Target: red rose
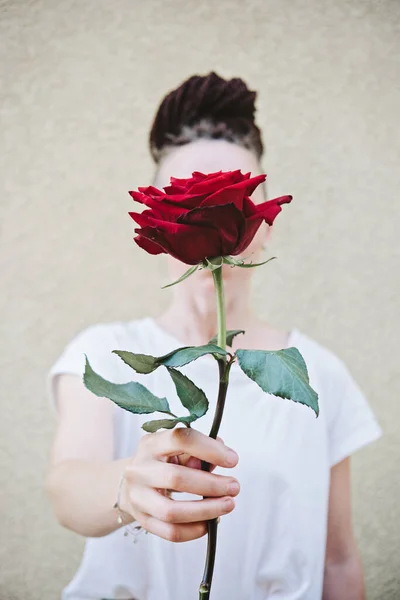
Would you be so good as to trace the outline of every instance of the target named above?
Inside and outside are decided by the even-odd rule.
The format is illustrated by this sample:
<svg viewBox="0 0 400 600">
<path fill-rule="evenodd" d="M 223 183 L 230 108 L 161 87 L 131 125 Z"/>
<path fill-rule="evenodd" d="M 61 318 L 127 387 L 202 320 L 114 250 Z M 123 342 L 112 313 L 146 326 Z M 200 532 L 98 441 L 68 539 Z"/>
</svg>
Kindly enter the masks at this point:
<svg viewBox="0 0 400 600">
<path fill-rule="evenodd" d="M 151 254 L 167 253 L 185 263 L 193 265 L 200 263 L 204 260 L 222 256 L 234 256 L 242 253 L 249 245 L 264 220 L 271 226 L 281 209 L 281 205 L 292 201 L 292 196 L 282 196 L 255 206 L 249 197 L 266 178 L 264 174 L 250 178 L 250 173 L 244 174 L 238 171 L 205 174 L 195 171 L 190 179 L 171 178 L 171 184 L 161 191 L 152 186 L 139 188 L 137 192 L 129 192 L 134 200 L 147 206 L 146 210 L 141 213 L 131 212 L 130 215 L 140 227 L 134 231 L 138 234 L 134 239 L 139 246 Z"/>
</svg>

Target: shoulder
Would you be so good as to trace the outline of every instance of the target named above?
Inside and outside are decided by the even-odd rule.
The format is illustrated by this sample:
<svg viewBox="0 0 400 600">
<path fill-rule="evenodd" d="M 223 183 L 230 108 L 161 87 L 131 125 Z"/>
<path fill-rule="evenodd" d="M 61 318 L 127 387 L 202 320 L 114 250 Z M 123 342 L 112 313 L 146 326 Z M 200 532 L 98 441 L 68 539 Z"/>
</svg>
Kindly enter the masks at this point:
<svg viewBox="0 0 400 600">
<path fill-rule="evenodd" d="M 349 376 L 349 371 L 345 363 L 336 353 L 320 342 L 310 337 L 302 331 L 295 329 L 293 332 L 293 345 L 298 348 L 304 359 L 308 368 L 310 377 L 317 379 L 319 383 L 329 384 L 331 382 L 343 379 Z"/>
<path fill-rule="evenodd" d="M 116 321 L 94 324 L 80 331 L 77 335 L 72 338 L 67 347 L 72 345 L 81 347 L 86 346 L 94 347 L 98 351 L 106 351 L 108 347 L 117 345 L 119 347 L 123 344 L 128 349 L 139 342 L 147 327 L 148 318 L 143 318 L 131 321 Z"/>
<path fill-rule="evenodd" d="M 349 369 L 340 357 L 323 345 L 302 333 L 297 332 L 295 344 L 305 360 L 309 373 L 310 383 L 319 395 L 320 412 L 327 424 L 330 442 L 330 457 L 331 465 L 335 464 L 363 446 L 377 439 L 382 435 L 382 431 L 369 404 L 362 388 L 354 378 Z"/>
<path fill-rule="evenodd" d="M 296 346 L 305 360 L 308 372 L 310 384 L 318 394 L 321 414 L 326 418 L 330 427 L 339 413 L 346 410 L 359 413 L 360 418 L 370 412 L 365 395 L 346 364 L 336 353 L 318 341 L 301 332 L 297 332 L 296 341 Z"/>
<path fill-rule="evenodd" d="M 111 352 L 115 350 L 125 350 L 138 353 L 143 346 L 143 342 L 146 338 L 146 334 L 149 319 L 144 318 L 129 322 L 117 321 L 92 325 L 80 331 L 65 347 L 58 359 L 52 367 L 50 372 L 51 376 L 63 373 L 83 374 L 86 356 L 94 369 L 98 368 L 104 377 L 112 377 L 115 373 L 117 366 L 121 361 Z"/>
</svg>

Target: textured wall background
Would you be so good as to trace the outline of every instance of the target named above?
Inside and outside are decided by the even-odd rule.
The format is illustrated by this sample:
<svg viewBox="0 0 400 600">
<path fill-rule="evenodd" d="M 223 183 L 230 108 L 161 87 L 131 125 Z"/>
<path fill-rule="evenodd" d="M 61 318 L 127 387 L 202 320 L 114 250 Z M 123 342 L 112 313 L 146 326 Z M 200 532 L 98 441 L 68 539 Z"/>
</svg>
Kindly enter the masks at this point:
<svg viewBox="0 0 400 600">
<path fill-rule="evenodd" d="M 296 201 L 277 224 L 273 249 L 280 260 L 257 274 L 254 301 L 261 314 L 277 325 L 300 328 L 337 352 L 348 364 L 366 392 L 384 430 L 384 439 L 354 457 L 354 521 L 363 556 L 370 600 L 393 600 L 400 596 L 399 427 L 399 318 L 400 268 L 399 232 L 400 0 L 229 0 L 209 1 L 126 0 L 4 0 L 0 2 L 1 126 L 1 361 L 2 367 L 0 441 L 1 497 L 0 600 L 54 600 L 77 566 L 82 546 L 81 539 L 61 529 L 53 519 L 42 488 L 54 422 L 45 400 L 44 382 L 46 371 L 75 332 L 93 323 L 157 313 L 168 302 L 168 292 L 157 293 L 164 278 L 162 261 L 145 256 L 131 243 L 132 225 L 127 215 L 131 203 L 126 191 L 150 180 L 152 167 L 147 150 L 147 129 L 161 95 L 189 75 L 214 70 L 224 76 L 242 76 L 259 92 L 259 120 L 266 136 L 270 195 L 292 192 Z"/>
</svg>

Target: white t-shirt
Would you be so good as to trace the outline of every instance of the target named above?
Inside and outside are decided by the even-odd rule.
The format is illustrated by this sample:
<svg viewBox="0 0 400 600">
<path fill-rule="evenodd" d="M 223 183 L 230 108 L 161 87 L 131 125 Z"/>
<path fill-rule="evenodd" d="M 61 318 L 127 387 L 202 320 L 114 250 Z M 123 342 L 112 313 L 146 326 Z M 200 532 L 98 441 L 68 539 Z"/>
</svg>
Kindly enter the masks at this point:
<svg viewBox="0 0 400 600">
<path fill-rule="evenodd" d="M 364 396 L 341 360 L 321 345 L 294 328 L 288 345 L 298 347 L 307 364 L 311 385 L 319 394 L 320 414 L 317 419 L 312 410 L 300 404 L 266 394 L 234 364 L 232 369 L 224 416 L 219 436 L 239 454 L 239 464 L 233 469 L 217 468 L 215 472 L 231 474 L 239 480 L 241 487 L 234 512 L 222 517 L 219 528 L 216 561 L 211 597 L 217 600 L 320 600 L 322 595 L 330 467 L 381 436 L 381 430 Z M 120 529 L 102 538 L 88 539 L 80 568 L 63 593 L 63 600 L 133 599 L 138 600 L 196 600 L 203 571 L 206 549 L 206 537 L 179 545 L 151 535 L 140 535 L 136 543 Z M 185 414 L 166 369 L 160 368 L 149 375 L 137 375 L 110 351 L 118 349 L 160 356 L 182 345 L 149 317 L 131 322 L 96 325 L 84 331 L 69 344 L 50 372 L 50 382 L 57 373 L 83 374 L 85 353 L 96 371 L 104 377 L 118 383 L 134 380 L 142 382 L 157 396 L 167 396 L 173 413 Z M 210 402 L 209 412 L 194 425 L 208 436 L 215 407 L 218 378 L 216 361 L 208 355 L 181 369 L 204 390 Z M 114 405 L 115 459 L 131 456 L 144 432 L 140 426 L 153 415 L 134 415 Z M 175 495 L 175 499 L 190 499 L 195 497 L 184 493 Z"/>
</svg>

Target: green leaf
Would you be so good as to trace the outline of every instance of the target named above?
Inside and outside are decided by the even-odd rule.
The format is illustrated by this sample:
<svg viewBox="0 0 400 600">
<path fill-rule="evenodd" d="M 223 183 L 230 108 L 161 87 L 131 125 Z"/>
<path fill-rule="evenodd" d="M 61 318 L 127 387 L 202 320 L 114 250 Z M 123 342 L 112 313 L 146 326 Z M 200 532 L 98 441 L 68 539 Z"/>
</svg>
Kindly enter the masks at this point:
<svg viewBox="0 0 400 600">
<path fill-rule="evenodd" d="M 175 385 L 178 396 L 182 404 L 190 413 L 191 417 L 197 419 L 203 416 L 207 412 L 209 404 L 205 393 L 199 388 L 187 377 L 177 370 L 169 367 L 167 367 L 170 375 Z"/>
<path fill-rule="evenodd" d="M 138 373 L 143 374 L 149 374 L 159 367 L 164 365 L 165 366 L 180 367 L 207 354 L 223 356 L 228 353 L 214 343 L 210 343 L 202 346 L 189 346 L 176 349 L 160 357 L 154 357 L 149 355 L 141 354 L 118 350 L 114 350 L 113 353 L 120 357 L 124 362 Z"/>
<path fill-rule="evenodd" d="M 236 265 L 239 266 L 241 268 L 252 268 L 261 266 L 266 264 L 277 258 L 278 257 L 272 257 L 260 263 L 244 263 L 240 265 Z"/>
<path fill-rule="evenodd" d="M 223 262 L 224 264 L 228 264 L 234 266 L 239 266 L 243 264 L 245 262 L 242 260 L 236 259 L 232 256 L 227 256 L 223 257 Z"/>
<path fill-rule="evenodd" d="M 125 351 L 115 350 L 114 349 L 113 353 L 119 356 L 124 362 L 138 373 L 143 374 L 148 374 L 155 370 L 159 365 L 157 362 L 157 358 L 149 355 L 141 354 L 137 354 Z"/>
<path fill-rule="evenodd" d="M 158 364 L 170 367 L 181 367 L 207 354 L 215 354 L 221 356 L 226 356 L 227 352 L 218 346 L 210 343 L 202 346 L 193 346 L 183 347 L 175 350 L 162 357 L 156 359 Z"/>
<path fill-rule="evenodd" d="M 175 285 L 183 281 L 189 277 L 197 271 L 200 265 L 197 264 L 188 269 L 179 279 L 171 283 L 161 287 L 163 288 L 161 289 L 165 289 Z"/>
<path fill-rule="evenodd" d="M 233 266 L 237 266 L 241 268 L 252 268 L 264 265 L 273 260 L 277 258 L 278 257 L 272 257 L 268 259 L 265 261 L 258 263 L 246 263 L 242 260 L 235 259 L 232 257 L 228 256 L 223 258 L 223 262 L 226 264 L 232 265 Z"/>
<path fill-rule="evenodd" d="M 146 432 L 153 433 L 157 431 L 162 428 L 167 429 L 172 429 L 177 425 L 181 423 L 189 424 L 191 422 L 196 419 L 190 417 L 180 417 L 182 418 L 154 420 L 146 422 L 141 426 Z"/>
<path fill-rule="evenodd" d="M 294 347 L 277 351 L 247 350 L 238 350 L 236 354 L 240 366 L 246 375 L 260 386 L 265 392 L 301 403 L 313 409 L 318 417 L 319 411 L 317 394 L 310 386 L 306 363 L 298 350 Z"/>
<path fill-rule="evenodd" d="M 122 408 L 132 413 L 139 414 L 147 414 L 155 412 L 159 412 L 169 414 L 175 417 L 171 411 L 167 399 L 157 397 L 144 386 L 137 382 L 130 382 L 123 384 L 116 384 L 108 381 L 96 373 L 91 367 L 86 356 L 86 362 L 83 380 L 87 389 L 98 396 L 108 398 Z"/>
<path fill-rule="evenodd" d="M 240 334 L 244 334 L 246 332 L 243 330 L 228 330 L 226 333 L 226 342 L 227 346 L 232 347 L 232 344 L 234 337 Z M 217 344 L 217 341 L 218 337 L 216 334 L 209 342 L 209 344 Z"/>
</svg>

